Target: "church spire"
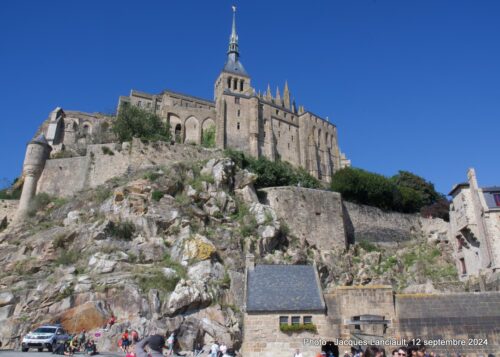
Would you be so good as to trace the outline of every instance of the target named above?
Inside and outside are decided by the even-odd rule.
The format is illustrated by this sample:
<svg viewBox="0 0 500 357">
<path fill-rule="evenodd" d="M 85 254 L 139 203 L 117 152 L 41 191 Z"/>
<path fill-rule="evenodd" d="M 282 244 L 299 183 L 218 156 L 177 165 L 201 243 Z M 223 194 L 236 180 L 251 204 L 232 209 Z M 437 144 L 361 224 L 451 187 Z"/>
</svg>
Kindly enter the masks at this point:
<svg viewBox="0 0 500 357">
<path fill-rule="evenodd" d="M 236 12 L 236 6 L 233 5 L 232 8 L 233 12 L 232 31 L 230 37 L 229 47 L 228 50 L 228 54 L 234 53 L 237 56 L 239 56 L 238 40 L 238 36 L 236 32 L 236 18 L 235 20 Z"/>
<path fill-rule="evenodd" d="M 283 97 L 284 105 L 287 109 L 290 109 L 291 102 L 290 98 L 290 94 L 288 86 L 288 82 L 286 80 L 285 84 Z"/>
</svg>

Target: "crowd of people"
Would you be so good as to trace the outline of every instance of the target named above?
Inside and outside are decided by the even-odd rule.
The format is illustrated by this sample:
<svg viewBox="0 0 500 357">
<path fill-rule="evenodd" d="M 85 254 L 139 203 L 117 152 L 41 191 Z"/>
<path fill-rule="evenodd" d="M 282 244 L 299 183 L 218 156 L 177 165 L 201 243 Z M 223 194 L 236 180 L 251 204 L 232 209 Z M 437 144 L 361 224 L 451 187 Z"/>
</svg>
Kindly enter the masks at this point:
<svg viewBox="0 0 500 357">
<path fill-rule="evenodd" d="M 53 354 L 63 355 L 67 356 L 71 356 L 78 352 L 84 352 L 85 354 L 90 356 L 98 354 L 96 344 L 94 339 L 87 339 L 85 328 L 80 334 L 76 334 L 65 341 L 58 341 L 56 347 L 53 351 Z"/>
<path fill-rule="evenodd" d="M 439 354 L 429 350 L 423 345 L 412 345 L 408 346 L 403 346 L 392 350 L 391 357 L 465 357 L 465 355 L 455 354 L 450 356 L 449 354 Z M 359 350 L 353 349 L 350 351 L 346 351 L 341 355 L 344 357 L 389 357 L 385 349 L 379 346 L 368 346 L 364 351 L 360 349 Z M 323 351 L 318 353 L 316 357 L 340 357 L 342 356 L 337 356 L 331 351 L 327 352 Z M 304 357 L 298 348 L 294 353 L 292 357 Z M 496 357 L 492 354 L 488 354 L 487 357 Z"/>
</svg>

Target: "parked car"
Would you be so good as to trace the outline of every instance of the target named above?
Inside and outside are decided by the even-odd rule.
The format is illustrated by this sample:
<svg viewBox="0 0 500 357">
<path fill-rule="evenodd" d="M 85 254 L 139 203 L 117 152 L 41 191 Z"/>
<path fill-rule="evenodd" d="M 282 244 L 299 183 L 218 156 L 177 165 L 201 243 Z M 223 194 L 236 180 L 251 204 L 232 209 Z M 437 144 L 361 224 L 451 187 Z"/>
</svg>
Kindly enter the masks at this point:
<svg viewBox="0 0 500 357">
<path fill-rule="evenodd" d="M 45 348 L 51 353 L 55 348 L 57 343 L 65 343 L 70 337 L 63 328 L 59 325 L 44 325 L 39 327 L 35 330 L 31 332 L 24 336 L 22 341 L 21 348 L 22 352 L 27 352 L 31 348 L 36 348 L 41 353 Z"/>
</svg>

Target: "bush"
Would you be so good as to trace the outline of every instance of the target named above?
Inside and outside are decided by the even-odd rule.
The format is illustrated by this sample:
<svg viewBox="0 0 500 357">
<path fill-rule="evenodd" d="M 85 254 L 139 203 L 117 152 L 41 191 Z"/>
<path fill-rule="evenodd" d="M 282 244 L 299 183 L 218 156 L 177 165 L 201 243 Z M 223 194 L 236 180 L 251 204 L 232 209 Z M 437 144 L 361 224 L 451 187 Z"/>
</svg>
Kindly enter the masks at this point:
<svg viewBox="0 0 500 357">
<path fill-rule="evenodd" d="M 449 218 L 450 202 L 443 196 L 436 202 L 427 206 L 422 207 L 420 211 L 421 215 L 425 217 L 429 217 L 440 218 L 448 222 L 449 222 Z"/>
<path fill-rule="evenodd" d="M 152 192 L 152 199 L 156 201 L 159 201 L 164 195 L 164 193 L 160 191 L 155 190 L 155 191 Z"/>
<path fill-rule="evenodd" d="M 129 221 L 125 221 L 116 223 L 111 221 L 109 225 L 106 229 L 106 233 L 110 235 L 115 238 L 123 240 L 131 240 L 136 229 L 135 225 L 131 222 Z"/>
<path fill-rule="evenodd" d="M 30 203 L 29 209 L 28 210 L 28 214 L 29 216 L 33 216 L 40 210 L 46 207 L 53 199 L 49 194 L 45 193 L 38 193 L 33 199 Z"/>
<path fill-rule="evenodd" d="M 105 146 L 103 146 L 101 147 L 103 154 L 113 156 L 114 154 L 113 149 L 112 151 L 109 147 Z"/>
<path fill-rule="evenodd" d="M 56 265 L 72 265 L 77 261 L 79 256 L 79 252 L 75 250 L 61 250 L 59 255 L 57 259 L 55 261 Z"/>
<path fill-rule="evenodd" d="M 233 150 L 226 150 L 225 153 L 230 158 L 241 168 L 245 168 L 258 175 L 255 185 L 256 189 L 260 188 L 282 186 L 299 186 L 307 188 L 320 188 L 320 181 L 310 175 L 307 171 L 302 168 L 297 168 L 291 165 L 290 163 L 279 160 L 271 161 L 265 157 L 261 157 L 257 159 L 251 157 L 247 157 L 244 153 Z"/>
<path fill-rule="evenodd" d="M 203 129 L 202 138 L 202 146 L 208 148 L 214 148 L 216 144 L 216 130 L 215 126 L 211 126 L 204 130 Z"/>
<path fill-rule="evenodd" d="M 426 181 L 422 178 L 406 171 L 402 171 L 390 178 L 381 175 L 356 168 L 345 168 L 336 172 L 332 177 L 331 190 L 341 193 L 344 199 L 353 202 L 377 207 L 383 210 L 389 210 L 407 213 L 415 213 L 420 211 L 427 203 L 440 197 L 438 193 L 434 190 L 433 184 Z"/>
<path fill-rule="evenodd" d="M 140 275 L 136 276 L 136 281 L 143 292 L 147 292 L 151 289 L 157 289 L 163 292 L 172 292 L 175 288 L 177 284 L 180 279 L 180 277 L 168 278 L 159 270 L 153 270 L 152 272 L 146 275 Z"/>
<path fill-rule="evenodd" d="M 170 142 L 171 138 L 171 134 L 168 124 L 163 122 L 159 116 L 153 113 L 141 109 L 131 105 L 122 105 L 116 119 L 114 120 L 112 130 L 117 136 L 120 142 L 130 141 L 135 137 L 139 138 L 144 141 L 165 141 Z"/>
</svg>

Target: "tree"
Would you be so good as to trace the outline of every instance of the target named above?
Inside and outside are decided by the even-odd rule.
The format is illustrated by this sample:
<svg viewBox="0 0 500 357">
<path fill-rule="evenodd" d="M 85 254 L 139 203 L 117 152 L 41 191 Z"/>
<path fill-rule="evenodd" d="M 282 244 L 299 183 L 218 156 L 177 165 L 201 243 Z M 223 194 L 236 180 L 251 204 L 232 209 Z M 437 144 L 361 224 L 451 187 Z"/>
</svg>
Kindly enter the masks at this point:
<svg viewBox="0 0 500 357">
<path fill-rule="evenodd" d="M 113 132 L 117 135 L 120 142 L 130 141 L 135 137 L 145 140 L 152 141 L 165 141 L 169 142 L 171 139 L 171 135 L 168 124 L 163 122 L 159 116 L 155 114 L 130 105 L 122 105 L 115 120 L 114 120 L 112 128 Z"/>
<path fill-rule="evenodd" d="M 437 192 L 436 192 L 433 184 L 427 181 L 423 178 L 410 172 L 406 171 L 400 171 L 390 179 L 398 186 L 412 189 L 415 191 L 421 196 L 422 205 L 429 205 L 434 203 L 442 196 Z"/>
<path fill-rule="evenodd" d="M 202 137 L 202 146 L 208 148 L 214 148 L 216 143 L 215 140 L 216 129 L 214 125 L 212 125 L 205 129 L 203 130 Z"/>
</svg>

